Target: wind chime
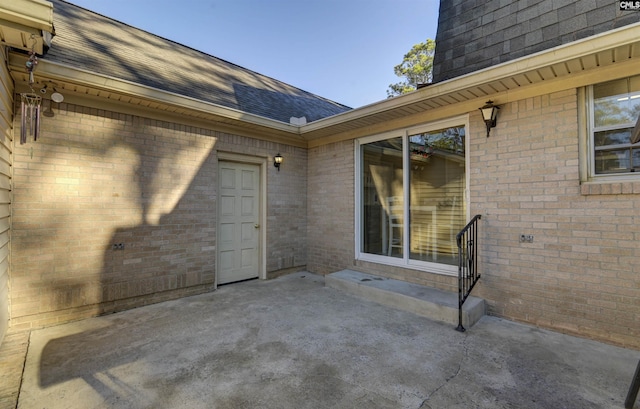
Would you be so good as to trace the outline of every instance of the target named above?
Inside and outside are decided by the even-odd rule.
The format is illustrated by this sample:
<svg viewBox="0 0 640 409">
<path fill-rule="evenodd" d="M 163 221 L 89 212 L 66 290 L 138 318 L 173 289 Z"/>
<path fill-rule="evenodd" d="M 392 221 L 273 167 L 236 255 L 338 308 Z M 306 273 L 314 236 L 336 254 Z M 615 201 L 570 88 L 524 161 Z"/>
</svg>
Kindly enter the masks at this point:
<svg viewBox="0 0 640 409">
<path fill-rule="evenodd" d="M 34 76 L 33 72 L 38 62 L 35 51 L 33 49 L 29 54 L 29 58 L 26 63 L 26 69 L 29 75 L 29 85 L 32 92 L 28 93 L 21 93 L 21 125 L 20 144 L 26 144 L 28 136 L 32 137 L 35 142 L 38 138 L 40 130 L 41 114 L 41 106 L 42 98 L 34 92 L 33 86 L 34 80 Z"/>
</svg>

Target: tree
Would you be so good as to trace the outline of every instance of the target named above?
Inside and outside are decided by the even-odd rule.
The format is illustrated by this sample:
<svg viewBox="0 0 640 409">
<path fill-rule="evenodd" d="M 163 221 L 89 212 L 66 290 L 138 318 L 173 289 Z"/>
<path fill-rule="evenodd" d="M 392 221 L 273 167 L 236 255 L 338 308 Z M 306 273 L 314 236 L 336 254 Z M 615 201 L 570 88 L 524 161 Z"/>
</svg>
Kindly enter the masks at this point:
<svg viewBox="0 0 640 409">
<path fill-rule="evenodd" d="M 435 48 L 435 41 L 428 38 L 425 42 L 414 45 L 410 51 L 404 55 L 403 63 L 394 66 L 394 73 L 399 77 L 404 77 L 404 81 L 389 85 L 386 96 L 391 97 L 407 93 L 416 90 L 418 85 L 430 83 L 432 79 L 433 59 Z"/>
</svg>

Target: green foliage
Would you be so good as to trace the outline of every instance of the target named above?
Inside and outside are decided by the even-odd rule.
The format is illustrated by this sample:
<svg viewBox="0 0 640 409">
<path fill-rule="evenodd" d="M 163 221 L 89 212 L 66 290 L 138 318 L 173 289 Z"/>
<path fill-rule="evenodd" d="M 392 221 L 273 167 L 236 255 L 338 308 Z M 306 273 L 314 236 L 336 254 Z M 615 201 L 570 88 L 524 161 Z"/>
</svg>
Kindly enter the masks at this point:
<svg viewBox="0 0 640 409">
<path fill-rule="evenodd" d="M 410 136 L 410 144 L 426 148 L 422 150 L 435 150 L 446 151 L 464 156 L 464 149 L 465 127 L 452 127 L 444 129 Z"/>
<path fill-rule="evenodd" d="M 404 78 L 404 81 L 389 85 L 387 92 L 388 97 L 400 95 L 416 90 L 418 85 L 430 83 L 432 80 L 433 58 L 435 50 L 435 41 L 428 38 L 425 42 L 414 45 L 410 51 L 404 55 L 403 62 L 394 67 L 394 73 L 399 77 Z"/>
</svg>

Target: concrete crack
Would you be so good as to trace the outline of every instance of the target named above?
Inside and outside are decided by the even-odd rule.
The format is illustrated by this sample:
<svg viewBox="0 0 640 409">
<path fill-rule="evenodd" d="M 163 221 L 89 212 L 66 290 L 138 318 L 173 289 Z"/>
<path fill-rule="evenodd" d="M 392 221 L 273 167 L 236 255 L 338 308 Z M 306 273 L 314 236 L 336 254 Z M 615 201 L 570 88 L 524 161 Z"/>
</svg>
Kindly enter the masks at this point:
<svg viewBox="0 0 640 409">
<path fill-rule="evenodd" d="M 30 329 L 29 334 L 27 340 L 27 344 L 25 350 L 20 381 L 18 387 L 18 391 L 16 397 L 15 405 L 15 409 L 19 408 L 18 407 L 21 391 L 22 393 L 22 384 L 24 380 L 26 365 L 27 356 L 29 351 L 31 340 L 32 331 Z"/>
<path fill-rule="evenodd" d="M 468 355 L 468 349 L 467 340 L 469 336 L 465 335 L 462 344 L 463 351 L 462 356 L 454 373 L 445 379 L 444 382 L 437 387 L 430 393 L 426 397 L 421 403 L 418 409 L 432 409 L 428 402 L 435 394 L 452 380 L 458 376 L 461 371 L 463 362 Z"/>
</svg>

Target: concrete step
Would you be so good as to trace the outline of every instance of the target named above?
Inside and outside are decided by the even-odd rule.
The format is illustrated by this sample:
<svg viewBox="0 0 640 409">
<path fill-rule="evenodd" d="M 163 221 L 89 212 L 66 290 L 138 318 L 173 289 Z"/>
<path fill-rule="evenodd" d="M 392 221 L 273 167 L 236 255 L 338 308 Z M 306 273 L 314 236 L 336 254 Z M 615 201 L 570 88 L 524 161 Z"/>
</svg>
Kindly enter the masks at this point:
<svg viewBox="0 0 640 409">
<path fill-rule="evenodd" d="M 331 288 L 337 289 L 359 297 L 391 307 L 403 310 L 435 320 L 452 324 L 458 326 L 458 294 L 424 286 L 350 270 L 343 270 L 325 276 L 325 285 Z M 467 329 L 477 322 L 485 313 L 485 300 L 471 296 L 464 303 L 462 313 L 463 326 Z"/>
</svg>

